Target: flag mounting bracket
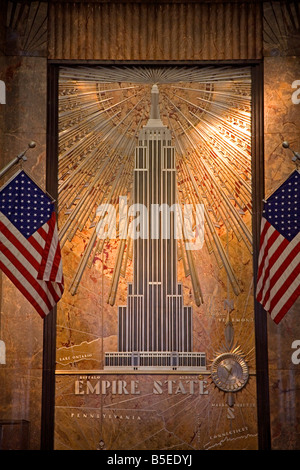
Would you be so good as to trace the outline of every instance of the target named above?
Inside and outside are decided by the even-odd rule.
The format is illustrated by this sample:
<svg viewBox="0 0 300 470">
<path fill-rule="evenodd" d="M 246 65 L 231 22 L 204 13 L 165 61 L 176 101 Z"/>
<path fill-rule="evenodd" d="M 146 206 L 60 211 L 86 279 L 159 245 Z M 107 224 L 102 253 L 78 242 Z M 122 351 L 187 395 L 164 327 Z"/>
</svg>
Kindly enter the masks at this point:
<svg viewBox="0 0 300 470">
<path fill-rule="evenodd" d="M 300 160 L 300 153 L 298 152 L 296 152 L 292 149 L 291 149 L 288 141 L 284 141 L 282 144 L 283 148 L 288 149 L 290 149 L 293 154 L 293 156 L 292 161 L 295 162 L 297 167 L 298 167 Z"/>
<path fill-rule="evenodd" d="M 36 144 L 36 143 L 32 141 L 32 142 L 29 143 L 27 149 L 20 154 L 8 163 L 0 172 L 0 178 L 1 178 L 16 164 L 21 160 L 26 161 L 27 159 L 27 157 L 25 155 L 28 149 L 31 148 L 35 148 Z"/>
</svg>

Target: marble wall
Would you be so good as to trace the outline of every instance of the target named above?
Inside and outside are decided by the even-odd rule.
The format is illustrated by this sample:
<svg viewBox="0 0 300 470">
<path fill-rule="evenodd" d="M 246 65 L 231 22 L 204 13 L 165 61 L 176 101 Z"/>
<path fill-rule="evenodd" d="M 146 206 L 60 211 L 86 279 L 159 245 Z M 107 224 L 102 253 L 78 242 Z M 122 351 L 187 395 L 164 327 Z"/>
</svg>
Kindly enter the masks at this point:
<svg viewBox="0 0 300 470">
<path fill-rule="evenodd" d="M 0 339 L 6 344 L 6 364 L 0 364 L 0 420 L 26 420 L 30 422 L 30 436 L 29 445 L 31 449 L 39 449 L 40 438 L 42 376 L 43 336 L 43 321 L 23 296 L 7 277 L 2 274 L 1 283 Z M 44 188 L 45 180 L 46 142 L 46 81 L 47 60 L 42 58 L 7 56 L 0 58 L 0 79 L 6 83 L 6 104 L 0 105 L 0 133 L 1 145 L 0 164 L 1 168 L 27 148 L 29 142 L 35 141 L 37 146 L 26 153 L 27 161 L 23 163 L 23 168 Z M 1 179 L 1 184 L 13 175 L 20 165 L 16 165 Z"/>
<path fill-rule="evenodd" d="M 285 139 L 290 143 L 290 147 L 296 151 L 300 151 L 300 104 L 294 103 L 292 97 L 297 89 L 292 86 L 295 80 L 300 80 L 300 61 L 299 56 L 277 56 L 264 58 L 264 115 L 265 135 L 265 191 L 266 197 L 274 191 L 288 176 L 295 168 L 295 164 L 292 160 L 292 153 L 282 147 L 282 143 Z M 300 416 L 300 367 L 297 360 L 293 355 L 297 350 L 296 343 L 293 347 L 294 341 L 300 341 L 300 327 L 298 322 L 300 307 L 299 300 L 277 326 L 269 318 L 268 326 L 269 376 L 270 384 L 269 388 L 271 412 L 271 440 L 273 449 L 300 449 L 300 430 L 299 426 Z"/>
<path fill-rule="evenodd" d="M 263 51 L 264 59 L 264 133 L 265 191 L 266 197 L 274 191 L 286 178 L 295 169 L 295 165 L 292 161 L 292 153 L 281 146 L 284 139 L 290 143 L 290 147 L 296 151 L 300 151 L 300 105 L 297 101 L 300 76 L 300 38 L 299 1 L 292 2 L 264 2 L 264 47 Z M 270 401 L 271 431 L 271 448 L 277 450 L 286 449 L 295 450 L 300 448 L 300 431 L 299 427 L 300 415 L 300 368 L 297 350 L 299 346 L 300 331 L 298 319 L 300 304 L 299 299 L 277 326 L 268 318 L 269 391 Z"/>
</svg>

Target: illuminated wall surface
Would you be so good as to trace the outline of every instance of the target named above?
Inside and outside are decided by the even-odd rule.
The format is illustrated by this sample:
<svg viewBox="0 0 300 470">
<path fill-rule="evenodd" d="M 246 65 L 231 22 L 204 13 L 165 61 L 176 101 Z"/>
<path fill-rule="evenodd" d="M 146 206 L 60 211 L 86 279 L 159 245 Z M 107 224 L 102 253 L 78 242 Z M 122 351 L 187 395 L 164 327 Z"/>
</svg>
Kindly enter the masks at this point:
<svg viewBox="0 0 300 470">
<path fill-rule="evenodd" d="M 2 2 L 0 37 L 0 119 L 1 169 L 33 140 L 37 143 L 23 166 L 41 186 L 57 190 L 58 221 L 63 257 L 65 292 L 57 307 L 57 322 L 52 314 L 44 323 L 11 282 L 1 273 L 0 339 L 6 345 L 6 362 L 0 364 L 0 425 L 6 436 L 5 446 L 35 449 L 52 446 L 52 428 L 42 428 L 51 421 L 51 397 L 54 409 L 54 449 L 167 450 L 258 449 L 261 430 L 259 426 L 257 386 L 258 382 L 254 312 L 253 253 L 255 235 L 257 191 L 250 174 L 261 157 L 265 198 L 279 186 L 295 168 L 291 153 L 281 146 L 285 139 L 295 151 L 300 151 L 299 1 L 189 2 L 163 2 Z M 299 450 L 299 341 L 299 300 L 278 326 L 265 314 L 268 344 L 258 345 L 267 351 L 268 361 L 264 368 L 270 407 L 270 448 Z M 132 239 L 130 231 L 137 227 L 138 214 L 131 208 L 139 201 L 148 209 L 154 203 L 175 203 L 187 214 L 191 207 L 190 237 L 174 239 L 175 221 L 171 215 L 170 238 Z M 103 230 L 111 224 L 116 230 L 110 237 L 99 238 L 101 214 L 98 207 L 107 204 L 111 211 Z M 159 120 L 146 128 L 149 118 L 158 119 L 157 111 L 151 114 L 151 93 L 154 83 L 159 88 Z M 53 148 L 56 102 L 58 114 L 58 176 L 54 171 Z M 55 360 L 43 363 L 43 356 L 52 340 L 56 341 Z M 258 114 L 253 98 L 258 88 L 263 94 L 263 109 Z M 54 67 L 58 67 L 58 94 L 51 95 Z M 262 67 L 259 82 L 253 83 L 253 63 Z M 48 393 L 49 376 L 56 378 L 52 397 Z M 258 136 L 259 118 L 264 126 Z M 197 249 L 186 249 L 189 242 Z"/>
<path fill-rule="evenodd" d="M 61 68 L 59 80 L 59 222 L 66 288 L 64 296 L 58 307 L 57 350 L 56 448 L 88 447 L 95 448 L 102 442 L 107 449 L 158 449 L 162 448 L 203 449 L 257 448 L 255 354 L 254 346 L 251 213 L 251 77 L 249 68 L 180 67 L 72 68 Z M 147 219 L 148 236 L 135 228 L 146 229 L 141 213 L 131 211 L 132 205 L 141 203 L 150 212 L 152 204 L 182 207 L 182 217 L 189 219 L 191 232 L 189 240 L 185 232 L 175 240 L 174 233 L 175 216 L 165 240 L 161 228 L 156 239 L 151 238 L 151 215 Z M 220 353 L 230 353 L 246 365 L 232 363 L 231 355 L 222 357 L 225 362 L 217 369 L 222 376 L 215 378 L 218 388 L 211 377 L 212 362 Z M 122 209 L 119 196 L 128 198 L 128 228 L 122 229 Z M 100 204 L 116 209 L 99 216 Z M 158 101 L 156 117 L 151 98 Z M 157 84 L 157 93 L 152 92 L 152 84 Z"/>
</svg>

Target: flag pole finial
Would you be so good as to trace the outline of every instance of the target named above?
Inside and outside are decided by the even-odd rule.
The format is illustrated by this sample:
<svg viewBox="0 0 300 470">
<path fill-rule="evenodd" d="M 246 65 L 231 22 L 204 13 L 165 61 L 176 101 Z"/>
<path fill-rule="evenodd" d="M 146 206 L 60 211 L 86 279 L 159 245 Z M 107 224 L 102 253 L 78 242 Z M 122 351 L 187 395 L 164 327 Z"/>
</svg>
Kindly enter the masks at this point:
<svg viewBox="0 0 300 470">
<path fill-rule="evenodd" d="M 292 149 L 291 149 L 288 141 L 284 141 L 282 144 L 283 148 L 291 150 L 291 151 L 293 154 L 293 156 L 292 161 L 296 163 L 297 167 L 300 161 L 300 153 L 298 152 L 296 152 Z"/>
</svg>

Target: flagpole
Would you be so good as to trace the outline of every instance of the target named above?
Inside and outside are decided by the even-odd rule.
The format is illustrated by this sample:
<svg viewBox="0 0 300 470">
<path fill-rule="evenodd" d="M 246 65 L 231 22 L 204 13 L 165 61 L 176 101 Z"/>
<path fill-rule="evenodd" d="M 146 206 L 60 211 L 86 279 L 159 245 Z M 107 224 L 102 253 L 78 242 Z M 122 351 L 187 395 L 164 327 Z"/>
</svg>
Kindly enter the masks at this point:
<svg viewBox="0 0 300 470">
<path fill-rule="evenodd" d="M 0 172 L 0 179 L 16 164 L 21 160 L 25 161 L 28 159 L 25 155 L 28 149 L 30 148 L 34 148 L 37 144 L 35 142 L 31 141 L 28 145 L 27 149 L 20 154 L 8 163 Z M 6 365 L 6 346 L 4 341 L 0 339 L 0 364 Z M 1 332 L 1 313 L 0 315 L 0 334 Z"/>
<path fill-rule="evenodd" d="M 27 157 L 25 155 L 28 149 L 30 148 L 34 148 L 36 145 L 36 143 L 32 141 L 32 142 L 29 143 L 27 149 L 20 154 L 16 157 L 9 163 L 0 171 L 0 178 L 2 178 L 15 164 L 19 163 L 20 160 L 26 161 L 27 159 Z"/>
</svg>

